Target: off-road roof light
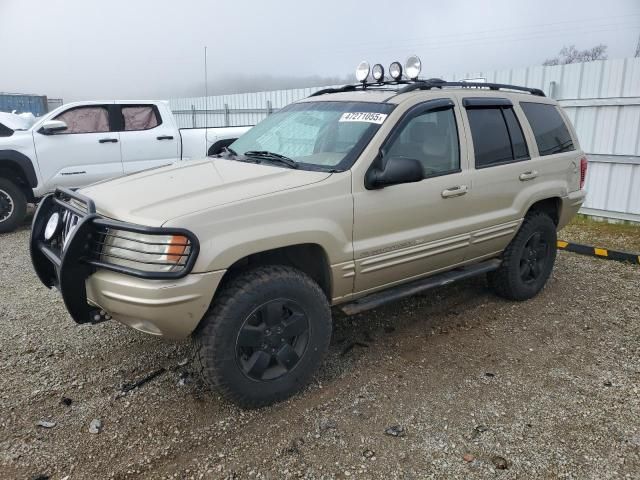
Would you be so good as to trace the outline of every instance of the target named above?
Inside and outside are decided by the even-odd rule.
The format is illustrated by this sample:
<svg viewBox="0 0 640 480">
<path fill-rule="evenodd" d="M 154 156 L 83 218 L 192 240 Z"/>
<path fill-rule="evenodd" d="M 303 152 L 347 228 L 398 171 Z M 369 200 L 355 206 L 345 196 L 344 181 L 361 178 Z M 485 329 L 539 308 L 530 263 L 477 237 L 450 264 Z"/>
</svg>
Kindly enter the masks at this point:
<svg viewBox="0 0 640 480">
<path fill-rule="evenodd" d="M 403 70 L 402 66 L 398 61 L 391 63 L 389 67 L 389 73 L 392 79 L 396 81 L 400 80 L 402 76 Z"/>
<path fill-rule="evenodd" d="M 380 64 L 375 64 L 372 69 L 372 75 L 375 80 L 379 82 L 384 80 L 384 67 Z"/>
<path fill-rule="evenodd" d="M 360 82 L 364 83 L 368 77 L 370 72 L 370 67 L 368 62 L 364 61 L 363 61 L 357 66 L 356 71 L 356 78 L 358 82 Z"/>
<path fill-rule="evenodd" d="M 409 78 L 409 79 L 413 80 L 417 79 L 420 73 L 421 69 L 421 63 L 420 58 L 416 55 L 411 55 L 407 60 L 405 64 L 405 72 Z"/>
</svg>

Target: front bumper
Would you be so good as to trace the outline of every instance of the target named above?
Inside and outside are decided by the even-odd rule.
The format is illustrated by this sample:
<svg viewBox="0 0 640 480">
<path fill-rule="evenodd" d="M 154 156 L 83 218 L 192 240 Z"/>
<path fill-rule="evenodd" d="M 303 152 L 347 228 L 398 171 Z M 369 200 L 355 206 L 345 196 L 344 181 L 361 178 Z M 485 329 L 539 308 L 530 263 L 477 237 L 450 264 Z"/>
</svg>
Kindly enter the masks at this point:
<svg viewBox="0 0 640 480">
<path fill-rule="evenodd" d="M 189 275 L 199 252 L 199 243 L 192 233 L 183 229 L 147 227 L 112 221 L 98 215 L 91 200 L 70 190 L 58 189 L 55 193 L 47 196 L 40 203 L 33 221 L 30 244 L 31 259 L 38 277 L 48 287 L 57 287 L 72 318 L 78 323 L 96 323 L 113 318 L 148 333 L 176 338 L 188 335 L 195 327 L 208 307 L 214 292 L 224 272 Z M 100 253 L 106 237 L 116 235 L 121 232 L 128 232 L 163 235 L 180 235 L 187 239 L 190 249 L 176 270 L 151 272 L 144 270 L 144 265 L 152 262 L 140 261 L 141 269 L 110 262 L 110 256 Z M 48 241 L 43 234 L 48 220 L 55 211 L 73 220 L 73 224 L 64 223 Z"/>
<path fill-rule="evenodd" d="M 188 275 L 180 280 L 146 280 L 108 271 L 97 271 L 86 280 L 87 297 L 88 301 L 110 315 L 115 320 L 143 332 L 172 339 L 183 339 L 193 332 L 211 304 L 213 296 L 225 272 L 220 271 Z"/>
</svg>

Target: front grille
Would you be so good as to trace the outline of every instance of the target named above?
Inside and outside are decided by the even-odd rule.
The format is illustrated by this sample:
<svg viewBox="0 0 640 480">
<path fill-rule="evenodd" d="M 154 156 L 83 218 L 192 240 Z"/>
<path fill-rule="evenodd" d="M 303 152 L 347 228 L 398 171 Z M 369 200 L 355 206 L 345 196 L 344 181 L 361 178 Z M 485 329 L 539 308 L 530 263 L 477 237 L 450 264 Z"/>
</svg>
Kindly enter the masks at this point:
<svg viewBox="0 0 640 480">
<path fill-rule="evenodd" d="M 62 225 L 60 235 L 60 243 L 63 249 L 66 245 L 70 235 L 77 226 L 79 222 L 81 217 L 70 211 L 66 209 L 62 215 Z"/>
</svg>

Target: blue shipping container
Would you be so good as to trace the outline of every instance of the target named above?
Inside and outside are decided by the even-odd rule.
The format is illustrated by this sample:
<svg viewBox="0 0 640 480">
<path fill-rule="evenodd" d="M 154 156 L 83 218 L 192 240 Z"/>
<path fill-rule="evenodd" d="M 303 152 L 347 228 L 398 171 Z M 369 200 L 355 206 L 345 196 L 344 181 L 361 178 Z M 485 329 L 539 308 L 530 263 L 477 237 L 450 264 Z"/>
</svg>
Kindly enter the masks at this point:
<svg viewBox="0 0 640 480">
<path fill-rule="evenodd" d="M 38 95 L 13 94 L 7 93 L 0 93 L 0 111 L 5 112 L 13 112 L 14 110 L 18 113 L 32 112 L 35 117 L 41 116 L 48 112 L 47 103 L 47 97 Z"/>
</svg>

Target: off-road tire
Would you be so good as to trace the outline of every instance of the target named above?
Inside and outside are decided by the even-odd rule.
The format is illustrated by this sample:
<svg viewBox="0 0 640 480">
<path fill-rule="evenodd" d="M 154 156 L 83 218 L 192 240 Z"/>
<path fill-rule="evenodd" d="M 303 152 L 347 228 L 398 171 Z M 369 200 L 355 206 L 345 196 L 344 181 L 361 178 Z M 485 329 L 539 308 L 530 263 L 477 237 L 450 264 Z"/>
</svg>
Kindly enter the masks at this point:
<svg viewBox="0 0 640 480">
<path fill-rule="evenodd" d="M 7 195 L 10 199 L 12 203 L 12 211 L 8 218 L 2 220 L 2 212 L 0 212 L 0 233 L 5 233 L 13 231 L 22 223 L 25 218 L 26 214 L 27 201 L 26 197 L 20 188 L 11 181 L 5 178 L 0 178 L 0 195 Z M 0 200 L 1 201 L 5 200 L 4 198 Z"/>
<path fill-rule="evenodd" d="M 488 283 L 491 289 L 498 295 L 510 300 L 522 301 L 532 298 L 540 292 L 546 283 L 552 271 L 555 261 L 557 250 L 557 237 L 556 226 L 551 218 L 547 214 L 540 212 L 532 212 L 526 216 L 517 234 L 503 253 L 501 266 L 496 270 L 487 274 Z M 523 280 L 521 274 L 521 262 L 525 261 L 523 257 L 527 243 L 537 232 L 541 239 L 548 245 L 539 277 L 528 283 Z"/>
<path fill-rule="evenodd" d="M 230 280 L 215 297 L 209 310 L 205 315 L 194 335 L 194 363 L 205 383 L 219 392 L 227 399 L 245 408 L 257 408 L 281 401 L 295 394 L 307 384 L 322 362 L 329 347 L 332 327 L 330 307 L 326 296 L 318 284 L 302 272 L 289 266 L 269 265 L 249 270 Z M 309 327 L 305 350 L 292 370 L 286 372 L 281 377 L 269 380 L 258 380 L 249 377 L 239 363 L 237 351 L 240 332 L 252 312 L 261 305 L 282 298 L 291 299 L 304 309 Z"/>
</svg>

